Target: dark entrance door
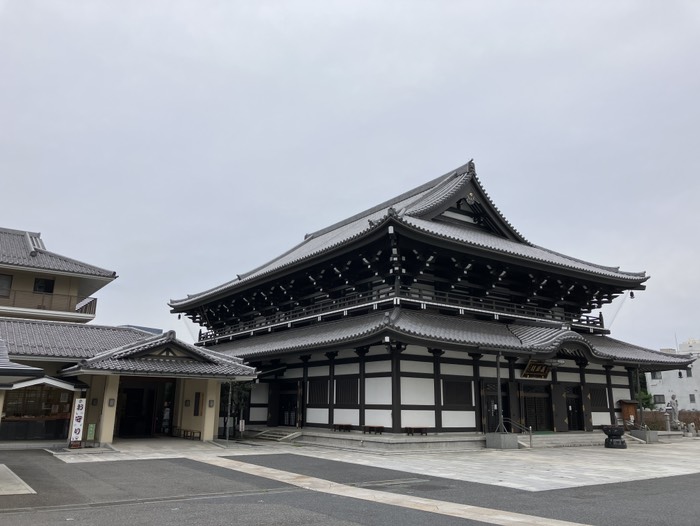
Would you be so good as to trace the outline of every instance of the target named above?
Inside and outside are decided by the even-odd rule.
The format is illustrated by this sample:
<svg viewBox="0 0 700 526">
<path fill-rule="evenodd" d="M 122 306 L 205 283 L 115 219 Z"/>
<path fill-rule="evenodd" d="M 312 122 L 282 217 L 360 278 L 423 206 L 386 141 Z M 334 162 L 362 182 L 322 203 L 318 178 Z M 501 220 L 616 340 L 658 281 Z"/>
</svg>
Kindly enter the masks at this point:
<svg viewBox="0 0 700 526">
<path fill-rule="evenodd" d="M 531 426 L 533 431 L 551 431 L 553 428 L 551 398 L 547 385 L 523 385 L 522 394 L 523 414 L 526 426 Z"/>
<path fill-rule="evenodd" d="M 280 385 L 279 402 L 278 425 L 285 426 L 296 426 L 297 420 L 297 413 L 298 393 L 297 382 L 285 382 Z"/>
<path fill-rule="evenodd" d="M 585 430 L 581 391 L 580 387 L 573 386 L 571 387 L 566 387 L 566 394 L 567 416 L 569 428 L 570 430 L 579 431 Z"/>
<path fill-rule="evenodd" d="M 507 382 L 502 382 L 501 389 L 501 401 L 499 404 L 498 388 L 497 383 L 484 383 L 484 393 L 482 398 L 484 406 L 482 410 L 485 417 L 485 424 L 486 432 L 495 432 L 498 426 L 499 420 L 499 411 L 503 411 L 503 418 L 506 419 L 510 418 L 510 408 L 508 402 Z"/>
<path fill-rule="evenodd" d="M 117 409 L 117 418 L 115 430 L 115 435 L 124 438 L 148 437 L 158 434 L 170 434 L 173 415 L 173 404 L 175 396 L 175 382 L 171 379 L 123 378 L 120 384 Z"/>
</svg>

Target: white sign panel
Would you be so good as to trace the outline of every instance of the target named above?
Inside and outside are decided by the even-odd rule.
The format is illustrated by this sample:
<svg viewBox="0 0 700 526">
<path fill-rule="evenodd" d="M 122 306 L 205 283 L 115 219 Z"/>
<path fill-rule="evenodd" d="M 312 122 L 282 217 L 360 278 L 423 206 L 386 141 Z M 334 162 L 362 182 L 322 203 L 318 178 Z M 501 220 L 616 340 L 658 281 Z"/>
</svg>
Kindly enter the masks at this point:
<svg viewBox="0 0 700 526">
<path fill-rule="evenodd" d="M 78 398 L 75 402 L 75 406 L 73 422 L 71 430 L 71 435 L 70 442 L 80 442 L 82 438 L 85 417 L 86 403 L 86 398 Z"/>
</svg>

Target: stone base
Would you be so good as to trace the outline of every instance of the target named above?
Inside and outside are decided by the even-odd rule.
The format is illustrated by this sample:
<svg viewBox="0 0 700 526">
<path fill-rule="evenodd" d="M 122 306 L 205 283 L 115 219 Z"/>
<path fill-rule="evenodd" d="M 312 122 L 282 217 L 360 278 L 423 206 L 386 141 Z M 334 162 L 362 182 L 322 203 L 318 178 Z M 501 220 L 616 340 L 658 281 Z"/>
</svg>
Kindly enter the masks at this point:
<svg viewBox="0 0 700 526">
<path fill-rule="evenodd" d="M 630 430 L 629 433 L 632 436 L 647 443 L 654 443 L 659 441 L 659 436 L 658 431 L 646 430 Z"/>
<path fill-rule="evenodd" d="M 519 435 L 511 433 L 488 433 L 485 435 L 486 439 L 486 448 L 505 449 L 519 449 L 518 436 Z"/>
</svg>

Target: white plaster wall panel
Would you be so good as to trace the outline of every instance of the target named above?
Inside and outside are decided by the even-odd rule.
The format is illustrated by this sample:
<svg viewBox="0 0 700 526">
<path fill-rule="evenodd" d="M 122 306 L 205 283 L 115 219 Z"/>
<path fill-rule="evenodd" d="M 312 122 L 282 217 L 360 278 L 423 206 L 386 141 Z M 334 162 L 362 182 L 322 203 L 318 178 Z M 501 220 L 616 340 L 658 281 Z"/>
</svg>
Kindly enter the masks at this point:
<svg viewBox="0 0 700 526">
<path fill-rule="evenodd" d="M 441 358 L 448 358 L 466 360 L 470 360 L 472 359 L 466 351 L 445 350 Z"/>
<path fill-rule="evenodd" d="M 447 375 L 468 376 L 473 376 L 473 367 L 470 365 L 463 365 L 447 363 L 441 363 L 441 374 Z"/>
<path fill-rule="evenodd" d="M 586 371 L 598 371 L 603 372 L 605 371 L 604 366 L 599 364 L 589 363 L 586 367 Z"/>
<path fill-rule="evenodd" d="M 385 346 L 381 345 L 377 346 L 374 346 L 370 347 L 367 356 L 383 355 L 387 357 L 388 353 Z"/>
<path fill-rule="evenodd" d="M 353 358 L 357 358 L 357 354 L 354 351 L 354 349 L 346 349 L 339 351 L 339 352 L 336 359 Z"/>
<path fill-rule="evenodd" d="M 365 383 L 365 404 L 391 404 L 391 378 L 366 378 Z"/>
<path fill-rule="evenodd" d="M 629 389 L 615 388 L 612 390 L 613 396 L 613 400 L 616 407 L 619 407 L 619 400 L 630 400 L 631 395 Z"/>
<path fill-rule="evenodd" d="M 624 375 L 624 378 L 628 378 L 628 374 L 627 369 L 623 366 L 614 366 L 611 370 L 612 373 L 620 374 Z"/>
<path fill-rule="evenodd" d="M 430 355 L 425 347 L 413 345 L 408 345 L 401 355 L 411 355 L 430 356 Z"/>
<path fill-rule="evenodd" d="M 444 428 L 452 428 L 475 427 L 476 418 L 474 411 L 442 411 L 442 424 Z"/>
<path fill-rule="evenodd" d="M 384 426 L 390 428 L 392 425 L 391 410 L 375 410 L 371 409 L 365 411 L 365 425 L 372 426 Z"/>
<path fill-rule="evenodd" d="M 355 363 L 353 364 L 339 364 L 335 366 L 335 376 L 348 375 L 353 375 L 359 374 L 359 364 Z"/>
<path fill-rule="evenodd" d="M 329 376 L 330 372 L 329 366 L 319 366 L 315 367 L 310 367 L 308 371 L 308 376 L 310 377 Z"/>
<path fill-rule="evenodd" d="M 355 426 L 359 426 L 359 410 L 353 409 L 339 409 L 335 408 L 334 411 L 334 423 L 343 424 L 349 424 Z"/>
<path fill-rule="evenodd" d="M 563 372 L 559 371 L 557 375 L 558 381 L 562 382 L 566 382 L 579 383 L 580 381 L 580 377 L 578 373 L 567 372 Z"/>
<path fill-rule="evenodd" d="M 401 427 L 435 427 L 435 415 L 434 411 L 401 410 Z"/>
<path fill-rule="evenodd" d="M 611 425 L 610 418 L 610 414 L 607 412 L 592 412 L 592 423 L 594 426 L 607 425 Z"/>
<path fill-rule="evenodd" d="M 606 375 L 591 374 L 587 373 L 586 376 L 586 383 L 589 384 L 598 384 L 607 385 Z"/>
<path fill-rule="evenodd" d="M 365 365 L 365 374 L 372 373 L 382 373 L 391 372 L 391 362 L 387 360 L 386 361 L 372 362 L 367 362 Z"/>
<path fill-rule="evenodd" d="M 262 421 L 263 422 L 267 422 L 267 408 L 255 407 L 250 409 L 250 417 L 252 421 L 258 422 Z"/>
<path fill-rule="evenodd" d="M 401 403 L 405 405 L 435 405 L 434 388 L 434 383 L 433 379 L 425 378 L 401 378 Z"/>
<path fill-rule="evenodd" d="M 433 363 L 429 362 L 422 362 L 406 360 L 402 360 L 400 366 L 401 372 L 422 373 L 429 374 L 433 374 Z"/>
<path fill-rule="evenodd" d="M 255 404 L 267 403 L 268 399 L 268 384 L 264 383 L 258 383 L 252 385 L 250 397 L 250 403 Z"/>
<path fill-rule="evenodd" d="M 303 376 L 303 369 L 301 368 L 296 368 L 292 369 L 287 369 L 284 374 L 284 378 L 287 379 L 293 379 L 302 378 Z"/>
<path fill-rule="evenodd" d="M 306 422 L 309 423 L 324 424 L 328 424 L 328 409 L 320 408 L 307 408 L 307 415 Z"/>
</svg>

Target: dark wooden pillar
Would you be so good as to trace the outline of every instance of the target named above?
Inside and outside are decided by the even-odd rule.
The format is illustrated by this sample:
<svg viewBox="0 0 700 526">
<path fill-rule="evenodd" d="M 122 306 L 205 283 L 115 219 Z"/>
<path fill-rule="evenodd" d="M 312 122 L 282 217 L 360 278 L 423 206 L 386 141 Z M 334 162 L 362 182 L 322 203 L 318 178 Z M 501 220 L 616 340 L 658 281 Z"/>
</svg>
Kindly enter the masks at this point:
<svg viewBox="0 0 700 526">
<path fill-rule="evenodd" d="M 475 398 L 474 402 L 475 414 L 475 424 L 477 431 L 484 431 L 485 427 L 484 423 L 482 420 L 482 387 L 481 383 L 479 362 L 483 355 L 478 353 L 469 353 L 469 355 L 472 359 L 472 364 L 474 384 L 474 392 Z"/>
<path fill-rule="evenodd" d="M 511 420 L 522 424 L 520 406 L 518 392 L 518 384 L 516 380 L 515 369 L 516 357 L 506 357 L 508 365 L 508 371 L 509 377 L 507 390 L 508 392 L 508 402 L 509 406 L 508 413 Z M 511 429 L 511 431 L 516 431 L 518 430 Z"/>
<path fill-rule="evenodd" d="M 398 342 L 386 342 L 386 347 L 390 354 L 391 362 L 392 406 L 392 432 L 397 433 L 401 433 L 401 387 L 400 358 L 401 352 L 405 349 L 406 345 Z"/>
<path fill-rule="evenodd" d="M 369 346 L 365 346 L 354 349 L 359 359 L 359 423 L 360 427 L 365 426 L 365 407 L 366 401 L 365 394 L 366 396 L 365 387 L 365 376 L 366 356 L 369 350 Z"/>
<path fill-rule="evenodd" d="M 304 427 L 306 420 L 306 411 L 308 387 L 308 363 L 312 355 L 303 355 L 298 358 L 303 362 L 302 390 L 301 388 L 301 400 L 300 407 L 298 407 L 299 415 L 297 419 L 299 427 Z"/>
<path fill-rule="evenodd" d="M 436 431 L 442 431 L 442 401 L 441 378 L 441 368 L 440 357 L 445 353 L 442 349 L 429 349 L 429 351 L 433 356 L 434 393 L 435 403 L 435 425 Z"/>
<path fill-rule="evenodd" d="M 613 367 L 612 365 L 604 365 L 606 375 L 606 379 L 607 393 L 609 413 L 610 415 L 611 425 L 616 425 L 615 406 L 613 396 L 612 382 L 611 371 Z"/>
<path fill-rule="evenodd" d="M 328 418 L 328 422 L 331 426 L 334 422 L 335 389 L 335 370 L 334 372 L 335 366 L 334 361 L 337 356 L 338 352 L 328 352 L 324 354 L 329 359 L 329 397 Z"/>
<path fill-rule="evenodd" d="M 569 431 L 567 406 L 567 402 L 565 388 L 558 382 L 558 372 L 555 366 L 551 370 L 552 383 L 551 387 L 553 420 L 553 430 L 556 432 L 562 432 Z"/>
<path fill-rule="evenodd" d="M 588 364 L 587 360 L 583 359 L 577 359 L 576 362 L 579 368 L 579 372 L 581 396 L 581 408 L 584 420 L 584 429 L 587 431 L 593 431 L 592 416 L 592 408 L 590 390 L 586 382 L 586 368 Z"/>
</svg>

